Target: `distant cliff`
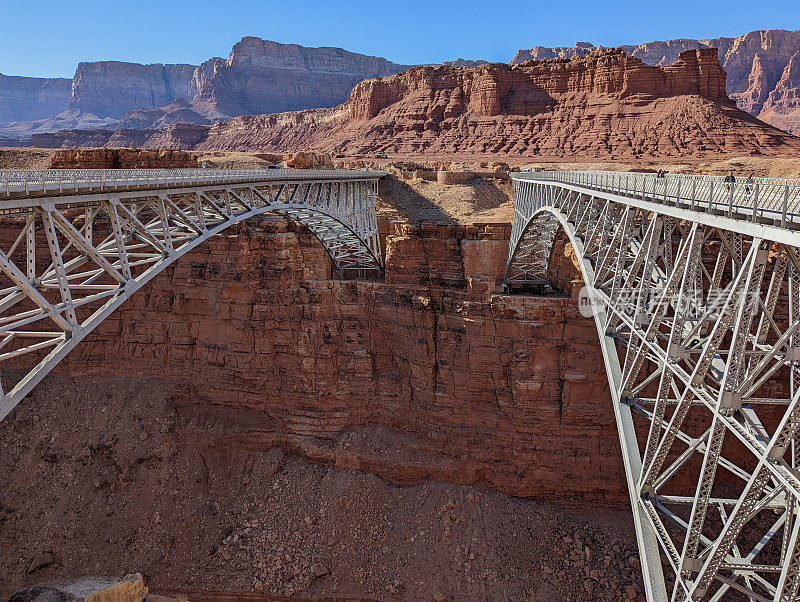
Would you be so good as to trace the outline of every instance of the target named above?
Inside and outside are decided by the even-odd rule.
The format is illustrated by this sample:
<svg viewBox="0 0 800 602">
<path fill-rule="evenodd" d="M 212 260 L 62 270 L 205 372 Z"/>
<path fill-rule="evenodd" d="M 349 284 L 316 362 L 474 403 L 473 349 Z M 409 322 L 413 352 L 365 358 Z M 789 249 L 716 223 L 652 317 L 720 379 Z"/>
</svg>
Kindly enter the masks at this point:
<svg viewBox="0 0 800 602">
<path fill-rule="evenodd" d="M 800 153 L 800 140 L 760 122 L 736 108 L 725 92 L 725 76 L 714 49 L 684 51 L 673 64 L 655 68 L 618 50 L 596 51 L 581 57 L 538 61 L 512 67 L 500 63 L 475 67 L 421 67 L 383 79 L 366 81 L 356 86 L 347 102 L 333 109 L 241 117 L 211 126 L 208 137 L 197 148 L 224 150 L 286 150 L 302 148 L 354 155 L 382 152 L 397 154 L 452 154 L 529 156 L 648 157 Z"/>
<path fill-rule="evenodd" d="M 52 116 L 65 110 L 70 98 L 72 81 L 64 78 L 54 78 L 50 79 L 12 76 L 7 76 L 0 74 L 0 124 L 15 121 L 40 119 Z"/>
<path fill-rule="evenodd" d="M 81 63 L 71 86 L 68 99 L 64 97 L 67 80 L 43 80 L 0 77 L 0 139 L 28 139 L 31 135 L 68 129 L 159 130 L 181 123 L 209 125 L 238 116 L 274 114 L 289 111 L 333 107 L 344 102 L 357 83 L 406 71 L 410 67 L 336 48 L 309 48 L 246 37 L 234 46 L 228 59 L 214 58 L 196 67 L 189 65 L 141 65 L 113 62 Z M 725 91 L 739 108 L 783 130 L 800 133 L 800 31 L 754 31 L 740 37 L 703 40 L 680 39 L 621 47 L 621 51 L 643 62 L 640 68 L 628 63 L 629 75 L 645 66 L 667 67 L 679 61 L 682 51 L 718 48 L 719 59 L 728 75 Z M 583 41 L 572 47 L 553 48 L 537 47 L 519 51 L 510 64 L 518 67 L 529 60 L 585 58 L 598 49 L 593 44 Z M 661 143 L 664 148 L 683 145 L 703 134 L 689 133 L 683 139 Z M 79 133 L 50 139 L 53 144 L 72 144 L 84 135 Z M 288 147 L 295 143 L 297 128 L 291 127 L 287 139 L 271 143 Z M 483 62 L 458 60 L 447 67 L 480 67 Z M 427 122 L 439 123 L 440 114 L 418 117 L 423 131 Z M 518 97 L 531 86 L 520 80 L 512 91 Z M 136 133 L 137 139 L 164 139 L 157 133 Z M 633 107 L 634 112 L 650 113 L 668 110 L 664 107 L 646 109 Z M 303 122 L 307 115 L 281 117 L 281 121 Z M 391 92 L 384 87 L 368 102 L 381 104 L 380 95 Z M 425 89 L 425 82 L 415 83 L 416 72 L 406 83 Z M 220 131 L 232 132 L 238 121 L 230 126 L 220 126 Z M 275 118 L 267 117 L 250 121 L 266 123 Z M 489 68 L 501 73 L 503 65 L 493 65 Z M 540 125 L 533 126 L 533 134 L 540 135 Z M 702 118 L 698 116 L 697 126 L 704 131 Z M 429 143 L 422 139 L 419 144 L 424 148 Z M 225 134 L 226 145 L 234 145 Z M 398 80 L 390 86 L 405 85 Z"/>
<path fill-rule="evenodd" d="M 150 64 L 146 65 L 113 61 L 79 63 L 73 82 L 69 107 L 101 117 L 110 117 L 119 119 L 129 112 L 138 109 L 151 109 L 164 106 L 179 98 L 189 98 L 189 89 L 196 67 L 188 64 Z"/>
<path fill-rule="evenodd" d="M 141 64 L 112 61 L 80 63 L 73 79 L 44 79 L 0 76 L 0 137 L 23 139 L 39 133 L 78 128 L 146 129 L 160 127 L 181 121 L 204 124 L 234 116 L 334 106 L 344 101 L 355 84 L 365 79 L 390 75 L 409 68 L 381 58 L 352 53 L 338 48 L 315 48 L 281 44 L 246 36 L 235 45 L 228 59 L 214 58 L 198 66 L 183 64 Z"/>
<path fill-rule="evenodd" d="M 683 39 L 653 42 L 637 45 L 621 46 L 622 50 L 650 65 L 662 66 L 674 62 L 680 53 L 686 50 L 701 48 L 718 48 L 721 64 L 727 73 L 727 92 L 740 108 L 765 121 L 788 131 L 800 133 L 800 31 L 766 30 L 751 32 L 735 38 L 720 38 L 703 40 Z M 528 60 L 559 58 L 567 59 L 588 54 L 596 48 L 593 44 L 584 42 L 571 47 L 548 48 L 539 46 L 519 51 L 510 63 L 517 66 Z"/>
<path fill-rule="evenodd" d="M 385 59 L 353 53 L 339 48 L 309 48 L 297 45 L 285 45 L 253 37 L 246 37 L 234 46 L 228 59 L 211 59 L 195 69 L 190 92 L 194 100 L 193 104 L 208 116 L 224 118 L 241 115 L 259 114 L 333 106 L 344 102 L 354 85 L 366 79 L 386 76 L 405 70 L 408 66 L 395 64 Z"/>
<path fill-rule="evenodd" d="M 725 76 L 714 49 L 683 51 L 675 63 L 662 67 L 652 67 L 618 50 L 596 51 L 587 56 L 531 62 L 518 66 L 488 64 L 475 67 L 421 67 L 380 79 L 371 79 L 357 84 L 346 102 L 334 108 L 239 117 L 207 127 L 172 126 L 148 132 L 133 130 L 99 133 L 73 131 L 36 136 L 35 145 L 62 148 L 85 146 L 131 146 L 209 150 L 277 152 L 308 150 L 346 154 L 446 155 L 571 156 L 610 158 L 782 154 L 800 155 L 800 138 L 781 132 L 736 108 L 725 92 Z"/>
</svg>

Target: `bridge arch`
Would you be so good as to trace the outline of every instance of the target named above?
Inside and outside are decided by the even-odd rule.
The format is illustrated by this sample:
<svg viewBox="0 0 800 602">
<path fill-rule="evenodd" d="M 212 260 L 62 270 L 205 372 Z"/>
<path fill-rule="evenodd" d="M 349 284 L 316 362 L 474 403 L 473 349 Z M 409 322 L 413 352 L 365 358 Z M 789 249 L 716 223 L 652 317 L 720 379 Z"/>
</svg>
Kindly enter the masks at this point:
<svg viewBox="0 0 800 602">
<path fill-rule="evenodd" d="M 507 285 L 546 290 L 554 238 L 561 229 L 574 248 L 586 286 L 586 297 L 598 332 L 619 434 L 648 599 L 718 600 L 737 590 L 756 599 L 794 600 L 800 588 L 797 560 L 800 556 L 800 482 L 797 478 L 800 455 L 800 367 L 794 345 L 800 343 L 800 239 L 790 225 L 800 209 L 798 184 L 763 180 L 735 185 L 720 180 L 603 173 L 545 173 L 515 176 L 515 211 L 506 274 Z M 799 201 L 775 207 L 774 197 Z"/>
<path fill-rule="evenodd" d="M 0 240 L 0 404 L 0 421 L 60 361 L 103 320 L 165 268 L 206 240 L 245 220 L 267 213 L 280 214 L 306 227 L 323 245 L 336 269 L 381 273 L 383 266 L 376 216 L 377 182 L 384 172 L 350 171 L 242 170 L 145 170 L 18 172 L 0 172 L 0 209 L 6 229 Z"/>
</svg>

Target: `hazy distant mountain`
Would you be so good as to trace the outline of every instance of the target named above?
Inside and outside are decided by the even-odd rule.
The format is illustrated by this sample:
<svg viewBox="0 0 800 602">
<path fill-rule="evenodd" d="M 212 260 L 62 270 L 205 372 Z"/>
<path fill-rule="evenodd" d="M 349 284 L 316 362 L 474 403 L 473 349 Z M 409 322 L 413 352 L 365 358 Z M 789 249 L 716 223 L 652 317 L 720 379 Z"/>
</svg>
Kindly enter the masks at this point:
<svg viewBox="0 0 800 602">
<path fill-rule="evenodd" d="M 337 48 L 309 48 L 297 45 L 280 44 L 253 37 L 246 37 L 235 45 L 228 59 L 214 58 L 198 66 L 181 64 L 141 64 L 112 61 L 80 63 L 72 80 L 0 76 L 0 137 L 25 138 L 34 133 L 50 132 L 68 128 L 142 128 L 159 127 L 184 119 L 193 123 L 207 123 L 240 115 L 334 106 L 344 101 L 355 84 L 365 79 L 390 75 L 409 68 L 382 58 L 353 53 Z M 185 104 L 174 105 L 175 100 Z"/>
</svg>

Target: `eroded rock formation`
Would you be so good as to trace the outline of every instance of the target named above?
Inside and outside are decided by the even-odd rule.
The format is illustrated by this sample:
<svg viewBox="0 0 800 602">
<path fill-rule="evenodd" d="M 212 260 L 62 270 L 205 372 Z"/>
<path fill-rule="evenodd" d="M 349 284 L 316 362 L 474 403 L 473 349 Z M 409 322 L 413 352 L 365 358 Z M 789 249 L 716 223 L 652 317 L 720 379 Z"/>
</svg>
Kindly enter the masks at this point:
<svg viewBox="0 0 800 602">
<path fill-rule="evenodd" d="M 72 84 L 72 95 L 70 101 L 70 107 L 102 117 L 112 117 L 118 119 L 130 111 L 138 109 L 150 109 L 164 106 L 179 98 L 186 98 L 196 66 L 185 64 L 142 64 L 112 61 L 82 63 L 78 65 Z"/>
<path fill-rule="evenodd" d="M 35 136 L 31 143 L 41 147 L 130 146 L 208 150 L 286 152 L 306 149 L 350 155 L 382 153 L 536 156 L 557 157 L 578 155 L 604 158 L 800 154 L 800 139 L 758 121 L 734 107 L 725 92 L 725 75 L 712 48 L 683 52 L 674 64 L 654 68 L 618 50 L 598 51 L 583 57 L 530 62 L 514 67 L 496 63 L 472 67 L 420 67 L 385 78 L 367 80 L 357 85 L 346 102 L 336 108 L 240 117 L 208 127 L 192 126 L 188 132 L 178 126 L 152 131 L 133 130 L 81 132 L 71 131 Z"/>
<path fill-rule="evenodd" d="M 529 156 L 657 157 L 800 153 L 800 140 L 760 122 L 734 107 L 725 94 L 725 76 L 714 50 L 685 51 L 676 62 L 665 67 L 652 67 L 617 50 L 600 51 L 570 60 L 545 60 L 512 67 L 494 64 L 470 68 L 423 67 L 382 79 L 365 81 L 357 86 L 346 103 L 333 109 L 241 117 L 210 127 L 208 138 L 196 147 L 201 149 L 232 150 L 308 148 L 350 154 L 376 153 L 412 154 L 421 153 Z"/>
<path fill-rule="evenodd" d="M 50 169 L 98 169 L 189 168 L 199 167 L 196 155 L 178 150 L 150 150 L 102 148 L 100 149 L 80 149 L 60 150 L 55 152 L 50 161 Z"/>
<path fill-rule="evenodd" d="M 99 129 L 85 129 L 63 130 L 58 132 L 34 134 L 31 137 L 31 146 L 38 148 L 64 148 L 93 147 L 169 149 L 190 150 L 206 139 L 208 134 L 208 126 L 183 123 L 177 123 L 160 129 L 121 129 L 117 130 Z"/>
<path fill-rule="evenodd" d="M 382 58 L 353 53 L 337 48 L 310 48 L 292 44 L 281 44 L 253 37 L 245 37 L 235 45 L 228 59 L 214 58 L 198 66 L 183 64 L 143 64 L 109 61 L 79 63 L 73 80 L 0 77 L 0 125 L 15 122 L 0 128 L 0 133 L 10 138 L 23 139 L 35 134 L 53 132 L 65 129 L 143 129 L 164 127 L 177 123 L 205 124 L 240 115 L 334 106 L 344 101 L 354 85 L 365 79 L 390 75 L 409 68 Z"/>
<path fill-rule="evenodd" d="M 0 124 L 10 122 L 24 120 L 34 120 L 52 116 L 65 110 L 69 101 L 71 89 L 71 80 L 63 78 L 38 78 L 10 76 L 0 75 Z"/>
<path fill-rule="evenodd" d="M 334 106 L 344 101 L 355 84 L 366 79 L 386 76 L 405 70 L 408 66 L 395 64 L 383 58 L 362 55 L 337 48 L 309 48 L 293 44 L 286 45 L 254 37 L 246 37 L 234 46 L 227 60 L 214 58 L 195 69 L 190 90 L 195 105 L 209 117 L 218 119 L 241 115 L 258 114 Z"/>
<path fill-rule="evenodd" d="M 246 223 L 233 236 L 217 236 L 160 276 L 123 306 L 57 367 L 61 374 L 148 374 L 182 391 L 175 403 L 228 426 L 207 444 L 215 448 L 243 447 L 265 449 L 278 445 L 339 467 L 373 472 L 398 483 L 414 483 L 426 478 L 459 483 L 484 485 L 518 495 L 555 498 L 625 500 L 626 493 L 614 421 L 593 322 L 579 316 L 576 303 L 570 298 L 531 298 L 493 294 L 503 273 L 510 226 L 397 226 L 386 238 L 386 282 L 331 280 L 327 255 L 310 234 L 285 222 Z"/>
<path fill-rule="evenodd" d="M 765 121 L 790 132 L 800 133 L 800 102 L 797 97 L 800 84 L 800 31 L 762 30 L 750 32 L 742 36 L 702 40 L 680 39 L 622 46 L 625 52 L 644 61 L 648 65 L 664 66 L 675 61 L 682 51 L 699 48 L 717 48 L 722 65 L 728 75 L 727 91 L 740 108 Z M 582 56 L 594 51 L 597 47 L 590 43 L 583 42 L 571 47 L 548 48 L 539 46 L 519 51 L 510 64 L 520 64 L 528 60 L 559 58 L 569 59 L 576 56 Z"/>
</svg>

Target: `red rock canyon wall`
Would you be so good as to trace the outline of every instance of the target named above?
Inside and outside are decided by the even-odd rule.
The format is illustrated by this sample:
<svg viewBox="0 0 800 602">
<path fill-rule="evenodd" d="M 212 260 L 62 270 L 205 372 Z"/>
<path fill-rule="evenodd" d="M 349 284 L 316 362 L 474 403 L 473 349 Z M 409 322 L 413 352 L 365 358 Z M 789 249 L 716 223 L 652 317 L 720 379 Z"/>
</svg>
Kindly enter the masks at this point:
<svg viewBox="0 0 800 602">
<path fill-rule="evenodd" d="M 60 373 L 147 374 L 184 385 L 176 402 L 229 424 L 228 434 L 208 444 L 263 447 L 279 445 L 335 465 L 373 472 L 402 484 L 428 478 L 461 483 L 475 483 L 526 496 L 623 501 L 626 496 L 617 434 L 593 323 L 579 316 L 575 302 L 565 298 L 536 298 L 493 294 L 504 268 L 509 225 L 463 226 L 398 226 L 387 238 L 387 270 L 384 282 L 331 280 L 328 256 L 310 234 L 289 224 L 268 221 L 244 224 L 230 236 L 218 236 L 165 271 L 114 314 L 57 368 Z"/>
</svg>

